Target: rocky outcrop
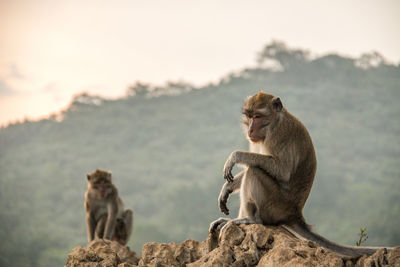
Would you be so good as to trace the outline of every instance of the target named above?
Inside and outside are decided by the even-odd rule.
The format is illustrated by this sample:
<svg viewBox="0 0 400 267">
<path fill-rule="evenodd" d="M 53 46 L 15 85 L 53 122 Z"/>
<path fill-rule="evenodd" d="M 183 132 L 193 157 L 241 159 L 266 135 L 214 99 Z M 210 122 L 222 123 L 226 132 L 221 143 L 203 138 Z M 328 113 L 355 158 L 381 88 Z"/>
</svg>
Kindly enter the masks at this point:
<svg viewBox="0 0 400 267">
<path fill-rule="evenodd" d="M 118 242 L 106 240 L 100 239 L 102 240 L 95 240 L 91 242 L 84 248 L 79 246 L 73 249 L 69 255 L 66 264 L 67 267 L 77 266 L 88 267 L 112 267 L 117 266 L 121 267 L 136 266 L 140 259 L 136 252 L 132 251 L 127 247 L 120 244 Z"/>
<path fill-rule="evenodd" d="M 210 235 L 205 241 L 186 240 L 180 244 L 171 243 L 167 244 L 161 244 L 153 242 L 145 244 L 142 249 L 142 256 L 140 260 L 135 253 L 115 242 L 100 240 L 91 242 L 86 248 L 76 247 L 69 256 L 65 266 L 116 266 L 120 267 L 127 266 L 183 266 L 192 267 L 215 266 L 333 266 L 400 266 L 400 247 L 389 251 L 385 249 L 378 250 L 374 255 L 362 257 L 358 259 L 346 260 L 336 254 L 318 246 L 313 242 L 298 239 L 281 227 L 268 227 L 256 224 L 244 226 L 237 226 L 233 224 L 229 224 L 219 239 Z"/>
</svg>

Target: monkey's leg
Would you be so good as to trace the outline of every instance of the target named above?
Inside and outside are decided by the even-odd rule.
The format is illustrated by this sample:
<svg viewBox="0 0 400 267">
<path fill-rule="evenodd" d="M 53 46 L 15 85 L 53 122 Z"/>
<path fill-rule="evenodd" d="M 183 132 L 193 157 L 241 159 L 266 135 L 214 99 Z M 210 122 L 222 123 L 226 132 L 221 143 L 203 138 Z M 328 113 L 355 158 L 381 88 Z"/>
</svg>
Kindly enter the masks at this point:
<svg viewBox="0 0 400 267">
<path fill-rule="evenodd" d="M 114 234 L 115 227 L 117 222 L 117 216 L 118 206 L 117 201 L 110 201 L 107 205 L 107 218 L 105 226 L 104 234 L 103 238 L 106 239 L 111 240 Z"/>
<path fill-rule="evenodd" d="M 132 231 L 133 214 L 132 210 L 128 209 L 123 212 L 121 217 L 116 219 L 116 222 L 114 232 L 112 239 L 113 241 L 117 241 L 119 243 L 123 245 L 126 245 L 129 239 L 130 235 Z"/>
<path fill-rule="evenodd" d="M 248 225 L 249 224 L 262 224 L 261 216 L 260 216 L 256 206 L 255 203 L 251 202 L 244 202 L 244 204 L 242 204 L 241 200 L 241 207 L 239 211 L 239 215 L 237 219 L 230 220 L 237 225 L 244 224 Z M 220 233 L 224 232 L 228 224 L 227 223 L 220 227 L 219 226 L 220 232 Z M 247 207 L 243 208 L 242 209 L 242 205 L 244 205 Z"/>
<path fill-rule="evenodd" d="M 219 194 L 218 201 L 218 205 L 220 209 L 224 214 L 229 215 L 229 210 L 226 205 L 230 194 L 237 192 L 240 188 L 242 180 L 243 177 L 245 172 L 243 171 L 242 171 L 235 176 L 232 182 L 225 182 Z"/>
<path fill-rule="evenodd" d="M 89 212 L 87 212 L 86 216 L 86 220 L 88 236 L 88 242 L 92 241 L 94 239 L 95 235 L 95 230 L 96 224 L 93 217 L 93 216 L 94 215 Z"/>
<path fill-rule="evenodd" d="M 130 209 L 126 209 L 122 215 L 122 219 L 124 223 L 125 227 L 125 236 L 122 237 L 123 244 L 125 245 L 128 241 L 132 232 L 133 226 L 133 211 Z"/>
<path fill-rule="evenodd" d="M 257 167 L 249 167 L 244 176 L 240 193 L 240 208 L 239 217 L 233 221 L 237 224 L 249 224 L 253 223 L 276 224 L 286 220 L 293 215 L 298 213 L 295 204 L 288 201 L 284 194 L 280 184 L 275 179 L 271 177 L 263 170 Z"/>
<path fill-rule="evenodd" d="M 106 225 L 107 218 L 107 214 L 105 214 L 101 216 L 97 223 L 95 231 L 97 238 L 102 239 L 104 235 L 105 223 Z"/>
<path fill-rule="evenodd" d="M 112 240 L 124 245 L 126 244 L 126 233 L 127 231 L 125 223 L 123 219 L 121 218 L 117 218 L 116 221 L 114 232 L 113 237 L 112 235 Z"/>
</svg>

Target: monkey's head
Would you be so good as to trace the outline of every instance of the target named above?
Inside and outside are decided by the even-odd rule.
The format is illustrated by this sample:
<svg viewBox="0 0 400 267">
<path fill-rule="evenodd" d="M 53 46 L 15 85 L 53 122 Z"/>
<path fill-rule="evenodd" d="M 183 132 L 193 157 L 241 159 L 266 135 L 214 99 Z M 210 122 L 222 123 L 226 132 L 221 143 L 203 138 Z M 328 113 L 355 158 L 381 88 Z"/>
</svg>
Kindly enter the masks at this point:
<svg viewBox="0 0 400 267">
<path fill-rule="evenodd" d="M 89 184 L 89 188 L 90 188 L 97 192 L 100 198 L 104 198 L 113 192 L 112 177 L 111 173 L 109 172 L 97 169 L 97 170 L 88 174 L 87 175 L 87 179 Z"/>
<path fill-rule="evenodd" d="M 262 142 L 265 140 L 268 130 L 279 117 L 280 112 L 283 110 L 283 107 L 280 99 L 264 92 L 261 89 L 256 95 L 250 96 L 246 99 L 243 105 L 242 111 L 243 117 L 243 122 L 244 128 L 247 133 L 247 137 L 251 142 L 256 143 Z"/>
</svg>

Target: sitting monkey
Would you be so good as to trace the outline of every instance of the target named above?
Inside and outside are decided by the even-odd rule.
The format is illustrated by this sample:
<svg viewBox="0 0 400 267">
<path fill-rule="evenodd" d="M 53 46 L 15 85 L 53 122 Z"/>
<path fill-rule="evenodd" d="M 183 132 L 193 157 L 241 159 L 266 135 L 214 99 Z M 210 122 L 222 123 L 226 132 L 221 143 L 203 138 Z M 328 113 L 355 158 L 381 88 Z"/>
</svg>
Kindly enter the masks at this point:
<svg viewBox="0 0 400 267">
<path fill-rule="evenodd" d="M 98 238 L 102 238 L 119 242 L 121 244 L 125 245 L 128 241 L 133 228 L 133 211 L 130 209 L 125 209 L 124 205 L 118 194 L 118 190 L 112 182 L 111 173 L 109 172 L 97 169 L 96 171 L 87 174 L 88 186 L 85 196 L 86 221 L 88 234 L 88 242 L 92 241 L 95 237 L 95 233 Z"/>
<path fill-rule="evenodd" d="M 223 175 L 227 181 L 222 188 L 218 200 L 219 207 L 222 212 L 228 215 L 227 201 L 231 193 L 240 192 L 240 206 L 238 218 L 232 220 L 228 218 L 221 218 L 211 223 L 209 230 L 212 233 L 222 232 L 225 226 L 230 221 L 236 224 L 248 224 L 281 225 L 300 238 L 313 241 L 322 246 L 341 255 L 345 258 L 356 258 L 365 254 L 370 255 L 382 247 L 356 247 L 344 246 L 332 242 L 312 231 L 305 221 L 302 211 L 311 189 L 316 172 L 317 162 L 313 144 L 310 136 L 305 126 L 283 106 L 280 98 L 261 91 L 255 95 L 248 97 L 244 102 L 242 109 L 243 128 L 249 142 L 249 151 L 234 151 L 228 158 L 223 169 Z M 238 164 L 243 165 L 246 169 L 235 176 L 232 175 L 232 167 Z"/>
</svg>

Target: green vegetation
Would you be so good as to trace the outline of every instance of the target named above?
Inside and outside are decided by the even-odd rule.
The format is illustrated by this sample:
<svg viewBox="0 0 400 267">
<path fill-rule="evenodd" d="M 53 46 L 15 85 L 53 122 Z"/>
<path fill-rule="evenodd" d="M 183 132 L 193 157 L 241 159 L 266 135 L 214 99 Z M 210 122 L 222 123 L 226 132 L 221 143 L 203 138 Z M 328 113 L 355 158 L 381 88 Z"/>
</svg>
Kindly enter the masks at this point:
<svg viewBox="0 0 400 267">
<path fill-rule="evenodd" d="M 368 235 L 366 233 L 366 228 L 360 228 L 360 233 L 357 235 L 359 235 L 359 239 L 356 243 L 357 246 L 360 246 L 367 241 L 368 237 Z"/>
<path fill-rule="evenodd" d="M 126 205 L 134 209 L 135 215 L 134 234 L 128 246 L 139 252 L 144 242 L 153 241 L 165 242 L 180 241 L 190 238 L 202 240 L 206 237 L 209 223 L 222 215 L 217 208 L 217 196 L 223 182 L 222 167 L 229 153 L 237 149 L 247 149 L 247 144 L 240 128 L 240 110 L 243 99 L 261 89 L 281 97 L 283 104 L 307 126 L 315 144 L 318 161 L 317 177 L 305 208 L 305 217 L 317 232 L 336 242 L 347 244 L 354 243 L 353 235 L 361 224 L 369 228 L 369 245 L 400 245 L 400 106 L 400 67 L 388 63 L 377 53 L 363 55 L 359 60 L 332 54 L 312 59 L 306 51 L 289 49 L 283 43 L 270 43 L 259 55 L 258 67 L 245 69 L 222 78 L 219 83 L 198 88 L 182 83 L 169 83 L 162 88 L 140 83 L 131 86 L 125 98 L 110 100 L 84 94 L 74 97 L 69 108 L 60 114 L 36 122 L 26 121 L 0 129 L 0 251 L 0 266 L 61 266 L 73 247 L 86 245 L 86 235 L 83 196 L 86 189 L 86 173 L 98 168 L 112 171 L 115 182 Z M 238 208 L 238 196 L 233 196 L 228 204 L 234 217 Z"/>
</svg>

